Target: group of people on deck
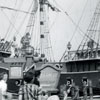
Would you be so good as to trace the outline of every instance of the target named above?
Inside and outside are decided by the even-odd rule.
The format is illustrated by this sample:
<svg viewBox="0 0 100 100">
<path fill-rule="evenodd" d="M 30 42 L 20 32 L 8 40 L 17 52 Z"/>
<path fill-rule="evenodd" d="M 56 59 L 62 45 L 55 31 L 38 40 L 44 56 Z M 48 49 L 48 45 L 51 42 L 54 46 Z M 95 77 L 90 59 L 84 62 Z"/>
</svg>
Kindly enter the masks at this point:
<svg viewBox="0 0 100 100">
<path fill-rule="evenodd" d="M 75 100 L 79 100 L 79 90 L 78 86 L 75 85 L 75 83 L 71 84 L 67 84 L 66 82 L 65 87 L 63 87 L 61 86 L 58 92 L 54 93 L 50 93 L 49 91 L 43 91 L 40 85 L 40 83 L 38 79 L 39 79 L 41 72 L 39 71 L 35 71 L 37 72 L 26 72 L 24 75 L 23 80 L 24 80 L 21 86 L 20 87 L 18 95 L 18 100 L 68 100 L 68 95 L 70 92 L 72 96 L 71 96 L 72 98 L 70 99 Z M 6 82 L 8 78 L 8 74 L 4 72 L 2 73 L 0 73 L 0 100 L 12 100 L 11 97 L 12 96 L 8 97 L 9 94 L 5 91 L 7 91 L 7 84 Z M 61 97 L 62 95 L 62 99 Z"/>
<path fill-rule="evenodd" d="M 40 83 L 38 79 L 39 79 L 41 72 L 39 71 L 34 72 L 36 73 L 31 72 L 27 72 L 24 76 L 24 85 L 21 86 L 19 90 L 19 96 L 18 100 L 59 100 L 59 99 L 57 95 L 51 96 L 50 97 L 50 93 L 47 91 L 43 91 L 41 87 L 40 88 Z"/>
</svg>

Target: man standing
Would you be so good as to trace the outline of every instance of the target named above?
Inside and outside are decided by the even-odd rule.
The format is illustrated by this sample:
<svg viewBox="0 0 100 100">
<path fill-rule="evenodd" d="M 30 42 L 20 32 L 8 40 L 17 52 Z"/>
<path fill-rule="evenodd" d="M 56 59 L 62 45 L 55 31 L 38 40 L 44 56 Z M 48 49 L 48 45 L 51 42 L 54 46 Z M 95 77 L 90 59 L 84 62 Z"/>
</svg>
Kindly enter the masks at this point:
<svg viewBox="0 0 100 100">
<path fill-rule="evenodd" d="M 71 88 L 71 94 L 72 100 L 79 100 L 79 87 L 75 85 L 74 81 Z"/>
<path fill-rule="evenodd" d="M 84 76 L 82 80 L 83 88 L 83 100 L 87 100 L 87 93 L 88 83 L 88 79 L 85 77 Z"/>
</svg>

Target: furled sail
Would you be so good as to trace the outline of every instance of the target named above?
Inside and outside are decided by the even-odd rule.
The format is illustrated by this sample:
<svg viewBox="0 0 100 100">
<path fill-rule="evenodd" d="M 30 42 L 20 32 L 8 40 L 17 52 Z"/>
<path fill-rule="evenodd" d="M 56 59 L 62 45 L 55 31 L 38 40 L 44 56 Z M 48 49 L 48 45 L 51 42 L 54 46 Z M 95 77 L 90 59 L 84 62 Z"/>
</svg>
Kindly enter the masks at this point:
<svg viewBox="0 0 100 100">
<path fill-rule="evenodd" d="M 38 9 L 38 0 L 34 0 L 34 3 L 32 13 L 36 13 Z"/>
</svg>

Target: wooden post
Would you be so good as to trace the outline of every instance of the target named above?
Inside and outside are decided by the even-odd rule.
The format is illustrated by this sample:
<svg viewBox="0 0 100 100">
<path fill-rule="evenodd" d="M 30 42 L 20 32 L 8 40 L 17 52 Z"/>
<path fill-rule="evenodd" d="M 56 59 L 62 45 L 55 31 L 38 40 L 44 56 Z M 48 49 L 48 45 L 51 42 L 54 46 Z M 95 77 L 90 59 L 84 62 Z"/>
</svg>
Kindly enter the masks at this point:
<svg viewBox="0 0 100 100">
<path fill-rule="evenodd" d="M 0 100 L 2 100 L 2 92 L 0 88 Z"/>
<path fill-rule="evenodd" d="M 83 100 L 87 100 L 87 86 L 83 86 Z"/>
<path fill-rule="evenodd" d="M 86 81 L 83 81 L 83 100 L 87 100 L 87 86 L 88 86 Z"/>
<path fill-rule="evenodd" d="M 92 82 L 93 81 L 89 80 L 89 88 L 90 100 L 93 100 L 93 91 L 92 86 Z"/>
</svg>

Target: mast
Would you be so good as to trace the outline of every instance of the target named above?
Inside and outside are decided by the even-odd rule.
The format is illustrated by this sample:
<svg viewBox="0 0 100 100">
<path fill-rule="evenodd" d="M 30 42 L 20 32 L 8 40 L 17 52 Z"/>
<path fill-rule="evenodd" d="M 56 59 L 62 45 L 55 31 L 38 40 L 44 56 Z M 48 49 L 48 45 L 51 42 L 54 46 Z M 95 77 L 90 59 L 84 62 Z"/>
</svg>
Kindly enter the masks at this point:
<svg viewBox="0 0 100 100">
<path fill-rule="evenodd" d="M 50 8 L 55 10 L 55 7 L 54 7 L 50 4 L 48 0 L 39 0 L 40 7 L 39 12 L 40 10 L 40 54 L 42 58 L 47 58 L 47 60 L 52 61 L 54 60 L 52 52 L 52 47 L 50 43 L 50 39 L 49 34 L 50 36 L 49 32 L 49 28 L 48 24 L 49 20 L 49 17 L 47 13 L 50 13 L 48 12 L 49 8 L 50 6 Z"/>
<path fill-rule="evenodd" d="M 32 7 L 31 13 L 30 13 L 23 11 L 11 8 L 3 7 L 5 9 L 9 9 L 15 11 L 23 12 L 29 14 L 30 14 L 30 16 L 26 30 L 24 35 L 21 39 L 21 43 L 22 45 L 21 49 L 23 49 L 19 51 L 21 51 L 20 53 L 22 54 L 18 54 L 24 56 L 27 50 L 28 50 L 32 49 L 33 52 L 33 49 L 33 48 L 30 43 L 31 43 L 32 37 L 32 36 L 34 29 L 36 18 L 36 13 L 38 10 L 39 7 L 39 19 L 40 23 L 39 21 L 38 31 L 40 28 L 40 37 L 39 35 L 40 39 L 40 43 L 39 43 L 40 45 L 39 50 L 40 50 L 39 54 L 36 50 L 37 55 L 42 58 L 44 59 L 42 60 L 53 61 L 54 61 L 54 57 L 53 55 L 51 43 L 50 39 L 49 28 L 48 21 L 49 23 L 49 16 L 48 12 L 50 7 L 51 9 L 52 10 L 58 12 L 59 12 L 59 9 L 58 9 L 52 5 L 50 3 L 48 0 L 34 0 L 31 7 Z M 37 48 L 34 48 L 34 50 L 36 49 L 37 51 Z M 34 53 L 33 56 L 35 55 Z M 36 38 L 35 39 L 36 41 Z"/>
<path fill-rule="evenodd" d="M 40 6 L 40 10 L 39 8 L 40 12 L 40 51 L 41 57 L 45 57 L 44 53 L 45 55 L 44 51 L 44 47 L 45 33 L 45 24 L 46 20 L 45 16 L 46 18 L 45 12 L 46 8 L 45 10 L 45 4 L 46 0 L 39 0 Z"/>
</svg>

